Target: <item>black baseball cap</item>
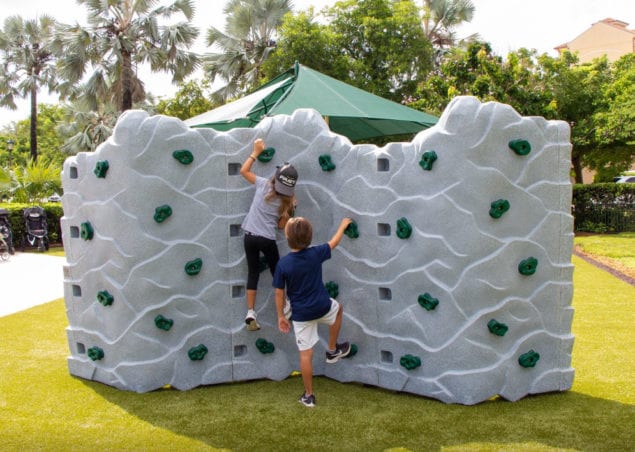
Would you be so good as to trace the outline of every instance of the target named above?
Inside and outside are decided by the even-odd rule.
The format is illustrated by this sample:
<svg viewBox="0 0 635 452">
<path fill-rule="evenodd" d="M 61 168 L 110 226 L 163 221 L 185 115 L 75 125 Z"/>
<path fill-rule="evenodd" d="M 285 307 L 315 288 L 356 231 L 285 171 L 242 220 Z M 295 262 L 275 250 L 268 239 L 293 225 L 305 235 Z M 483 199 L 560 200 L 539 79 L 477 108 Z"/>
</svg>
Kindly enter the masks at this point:
<svg viewBox="0 0 635 452">
<path fill-rule="evenodd" d="M 298 176 L 297 170 L 293 166 L 286 161 L 285 164 L 277 168 L 274 180 L 274 187 L 277 193 L 287 196 L 294 196 L 294 191 Z"/>
</svg>

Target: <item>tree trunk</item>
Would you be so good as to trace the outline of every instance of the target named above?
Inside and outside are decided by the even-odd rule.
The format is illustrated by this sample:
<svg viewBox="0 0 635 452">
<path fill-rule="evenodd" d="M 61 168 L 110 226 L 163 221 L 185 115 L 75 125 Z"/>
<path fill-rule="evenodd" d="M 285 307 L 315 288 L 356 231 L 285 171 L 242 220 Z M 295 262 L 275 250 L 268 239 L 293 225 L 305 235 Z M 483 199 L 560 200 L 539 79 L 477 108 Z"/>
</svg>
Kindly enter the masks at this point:
<svg viewBox="0 0 635 452">
<path fill-rule="evenodd" d="M 572 163 L 574 171 L 575 183 L 583 184 L 583 175 L 582 171 L 583 169 L 581 165 L 580 159 L 581 158 L 576 156 L 572 156 Z"/>
<path fill-rule="evenodd" d="M 30 150 L 31 158 L 34 162 L 37 161 L 38 154 L 37 137 L 37 87 L 31 87 L 30 101 L 31 99 L 31 107 L 30 130 Z"/>
<path fill-rule="evenodd" d="M 132 64 L 130 52 L 122 51 L 122 99 L 121 110 L 122 112 L 128 110 L 132 108 Z"/>
</svg>

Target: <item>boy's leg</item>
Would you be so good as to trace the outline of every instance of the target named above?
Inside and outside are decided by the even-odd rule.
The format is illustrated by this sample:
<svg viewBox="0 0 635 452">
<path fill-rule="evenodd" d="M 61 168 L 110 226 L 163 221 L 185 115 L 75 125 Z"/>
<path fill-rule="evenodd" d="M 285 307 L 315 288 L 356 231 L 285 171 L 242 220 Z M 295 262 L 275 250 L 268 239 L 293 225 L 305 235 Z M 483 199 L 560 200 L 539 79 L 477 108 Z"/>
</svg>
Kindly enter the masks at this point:
<svg viewBox="0 0 635 452">
<path fill-rule="evenodd" d="M 306 350 L 302 350 L 299 352 L 300 358 L 300 368 L 306 396 L 307 395 L 313 395 L 312 378 L 312 367 L 313 349 L 308 349 Z"/>
<path fill-rule="evenodd" d="M 337 341 L 339 333 L 341 326 L 343 314 L 343 310 L 342 305 L 338 303 L 338 311 L 334 323 L 329 327 L 329 331 L 328 350 L 335 350 L 337 346 Z"/>
</svg>

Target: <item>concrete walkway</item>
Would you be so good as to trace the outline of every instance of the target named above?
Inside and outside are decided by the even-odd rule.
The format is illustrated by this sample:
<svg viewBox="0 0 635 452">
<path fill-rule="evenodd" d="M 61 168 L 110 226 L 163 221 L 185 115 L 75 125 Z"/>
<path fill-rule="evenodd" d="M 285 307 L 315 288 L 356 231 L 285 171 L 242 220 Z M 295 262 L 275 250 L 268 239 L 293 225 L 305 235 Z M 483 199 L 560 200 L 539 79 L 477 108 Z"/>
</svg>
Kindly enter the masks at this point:
<svg viewBox="0 0 635 452">
<path fill-rule="evenodd" d="M 9 260 L 0 262 L 0 317 L 8 315 L 41 304 L 64 297 L 63 280 L 63 267 L 66 261 L 65 257 L 58 257 L 35 253 L 24 253 L 16 251 L 15 255 L 10 256 Z"/>
</svg>

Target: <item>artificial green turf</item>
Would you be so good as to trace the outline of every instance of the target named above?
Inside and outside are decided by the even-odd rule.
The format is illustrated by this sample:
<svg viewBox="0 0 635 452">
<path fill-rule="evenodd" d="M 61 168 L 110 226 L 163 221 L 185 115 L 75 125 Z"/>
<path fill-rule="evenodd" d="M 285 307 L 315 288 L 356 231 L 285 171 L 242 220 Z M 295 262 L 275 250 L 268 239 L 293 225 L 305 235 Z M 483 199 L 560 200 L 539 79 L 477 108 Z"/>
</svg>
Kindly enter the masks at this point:
<svg viewBox="0 0 635 452">
<path fill-rule="evenodd" d="M 635 449 L 635 315 L 635 288 L 574 257 L 574 332 L 573 367 L 577 370 L 572 391 L 539 395 L 512 402 L 497 399 L 474 406 L 449 405 L 423 397 L 355 384 L 344 384 L 321 377 L 314 382 L 319 406 L 309 410 L 296 401 L 302 390 L 300 378 L 290 378 L 281 382 L 259 381 L 210 386 L 187 391 L 165 390 L 142 394 L 121 391 L 105 385 L 69 376 L 65 359 L 69 352 L 64 331 L 67 321 L 62 299 L 0 319 L 0 449 L 4 451 L 25 450 L 214 450 L 224 448 L 237 451 L 250 450 L 418 451 L 441 450 L 507 451 L 562 450 L 623 451 Z"/>
</svg>

